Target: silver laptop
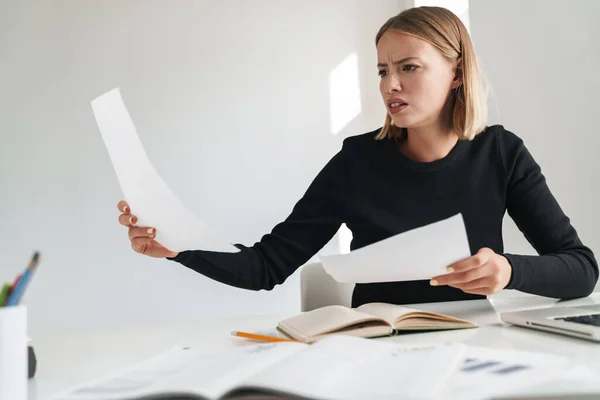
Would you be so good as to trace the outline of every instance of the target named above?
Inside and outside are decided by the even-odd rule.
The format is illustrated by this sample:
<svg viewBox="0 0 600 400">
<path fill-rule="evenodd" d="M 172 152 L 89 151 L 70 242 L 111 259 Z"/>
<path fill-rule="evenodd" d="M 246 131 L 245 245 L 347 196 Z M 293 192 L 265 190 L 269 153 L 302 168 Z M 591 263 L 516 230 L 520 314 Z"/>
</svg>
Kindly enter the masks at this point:
<svg viewBox="0 0 600 400">
<path fill-rule="evenodd" d="M 586 305 L 576 306 L 571 306 L 557 307 L 500 313 L 501 320 L 508 323 L 529 328 L 571 336 L 600 342 L 600 305 Z"/>
</svg>

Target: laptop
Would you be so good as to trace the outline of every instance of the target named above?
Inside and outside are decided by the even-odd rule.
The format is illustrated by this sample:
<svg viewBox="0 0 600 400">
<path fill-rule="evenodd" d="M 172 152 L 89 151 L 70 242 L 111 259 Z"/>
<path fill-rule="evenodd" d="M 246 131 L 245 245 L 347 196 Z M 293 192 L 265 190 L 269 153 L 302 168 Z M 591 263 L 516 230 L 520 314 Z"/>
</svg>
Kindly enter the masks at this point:
<svg viewBox="0 0 600 400">
<path fill-rule="evenodd" d="M 501 320 L 511 324 L 544 331 L 596 341 L 600 343 L 600 304 L 595 305 L 568 306 L 537 309 L 500 313 Z"/>
</svg>

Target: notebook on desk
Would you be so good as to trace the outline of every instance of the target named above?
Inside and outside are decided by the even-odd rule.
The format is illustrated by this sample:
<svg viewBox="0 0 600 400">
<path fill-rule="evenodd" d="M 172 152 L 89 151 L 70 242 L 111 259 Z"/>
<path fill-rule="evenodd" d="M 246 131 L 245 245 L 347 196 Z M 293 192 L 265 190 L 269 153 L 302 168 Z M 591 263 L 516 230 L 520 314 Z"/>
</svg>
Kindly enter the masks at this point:
<svg viewBox="0 0 600 400">
<path fill-rule="evenodd" d="M 327 306 L 300 314 L 278 322 L 278 330 L 290 337 L 299 341 L 308 343 L 331 335 L 338 334 L 368 338 L 393 335 L 401 331 L 426 330 L 441 330 L 475 328 L 479 325 L 470 321 L 438 313 L 418 310 L 398 305 L 383 303 L 368 303 L 355 308 L 350 308 L 338 305 Z"/>
</svg>

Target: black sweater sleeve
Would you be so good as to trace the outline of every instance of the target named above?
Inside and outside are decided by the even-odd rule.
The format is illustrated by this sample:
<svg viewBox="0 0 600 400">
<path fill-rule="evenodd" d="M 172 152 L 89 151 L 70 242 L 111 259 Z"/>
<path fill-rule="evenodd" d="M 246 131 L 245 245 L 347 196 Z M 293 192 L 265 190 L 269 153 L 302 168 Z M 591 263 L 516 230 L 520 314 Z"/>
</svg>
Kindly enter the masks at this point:
<svg viewBox="0 0 600 400">
<path fill-rule="evenodd" d="M 270 233 L 263 236 L 260 241 L 249 247 L 239 244 L 235 244 L 241 251 L 234 253 L 215 252 L 199 250 L 191 250 L 180 252 L 177 257 L 171 259 L 214 280 L 236 287 L 252 290 L 271 290 L 275 285 L 283 283 L 295 270 L 311 258 L 335 235 L 343 221 L 343 217 L 349 197 L 349 161 L 344 146 L 324 167 L 312 182 L 301 199 L 296 203 L 290 215 L 282 222 L 276 225 Z"/>
<path fill-rule="evenodd" d="M 506 172 L 507 182 L 506 205 L 508 213 L 529 242 L 540 255 L 535 256 L 504 254 L 512 266 L 512 277 L 506 289 L 515 289 L 532 294 L 555 298 L 574 298 L 588 296 L 593 290 L 598 278 L 598 266 L 592 251 L 581 242 L 576 231 L 550 191 L 540 168 L 520 138 L 508 131 L 500 131 L 498 136 L 499 150 Z"/>
</svg>

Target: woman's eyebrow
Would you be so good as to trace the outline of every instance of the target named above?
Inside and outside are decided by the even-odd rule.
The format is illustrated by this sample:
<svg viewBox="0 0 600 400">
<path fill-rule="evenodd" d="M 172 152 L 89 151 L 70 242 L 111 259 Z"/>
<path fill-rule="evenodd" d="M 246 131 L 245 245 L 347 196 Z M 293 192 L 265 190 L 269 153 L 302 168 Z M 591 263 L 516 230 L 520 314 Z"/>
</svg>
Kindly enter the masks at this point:
<svg viewBox="0 0 600 400">
<path fill-rule="evenodd" d="M 420 58 L 412 56 L 410 57 L 406 57 L 401 59 L 397 61 L 393 61 L 394 65 L 398 65 L 410 60 L 414 60 L 413 59 L 417 60 Z M 386 67 L 389 65 L 385 63 L 379 63 L 378 62 L 377 67 Z"/>
</svg>

